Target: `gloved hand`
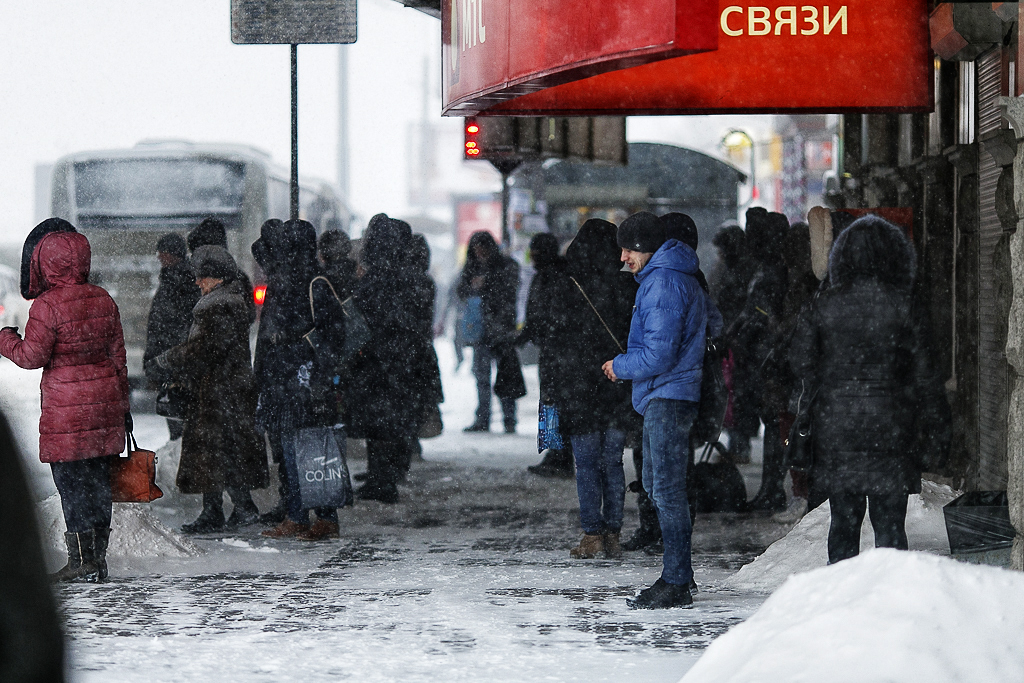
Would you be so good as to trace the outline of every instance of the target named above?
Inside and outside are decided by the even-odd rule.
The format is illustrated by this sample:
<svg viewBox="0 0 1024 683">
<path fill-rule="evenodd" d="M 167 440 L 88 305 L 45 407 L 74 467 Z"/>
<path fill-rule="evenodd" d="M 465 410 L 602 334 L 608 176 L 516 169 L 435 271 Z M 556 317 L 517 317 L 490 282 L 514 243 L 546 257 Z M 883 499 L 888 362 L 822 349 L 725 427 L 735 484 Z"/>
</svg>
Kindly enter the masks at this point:
<svg viewBox="0 0 1024 683">
<path fill-rule="evenodd" d="M 126 432 L 130 433 L 133 432 L 133 420 L 132 416 L 130 412 L 126 412 L 124 415 L 124 420 Z"/>
</svg>

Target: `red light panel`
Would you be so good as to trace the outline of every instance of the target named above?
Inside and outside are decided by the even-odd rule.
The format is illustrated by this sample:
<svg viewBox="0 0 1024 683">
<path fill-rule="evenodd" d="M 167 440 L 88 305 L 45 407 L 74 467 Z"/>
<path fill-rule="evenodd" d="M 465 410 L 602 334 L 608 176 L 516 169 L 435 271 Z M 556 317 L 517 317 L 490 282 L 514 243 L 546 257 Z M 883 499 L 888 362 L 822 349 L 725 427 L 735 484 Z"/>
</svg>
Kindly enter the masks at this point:
<svg viewBox="0 0 1024 683">
<path fill-rule="evenodd" d="M 267 287 L 266 285 L 259 285 L 254 288 L 253 295 L 254 303 L 259 306 L 263 304 L 265 300 Z"/>
</svg>

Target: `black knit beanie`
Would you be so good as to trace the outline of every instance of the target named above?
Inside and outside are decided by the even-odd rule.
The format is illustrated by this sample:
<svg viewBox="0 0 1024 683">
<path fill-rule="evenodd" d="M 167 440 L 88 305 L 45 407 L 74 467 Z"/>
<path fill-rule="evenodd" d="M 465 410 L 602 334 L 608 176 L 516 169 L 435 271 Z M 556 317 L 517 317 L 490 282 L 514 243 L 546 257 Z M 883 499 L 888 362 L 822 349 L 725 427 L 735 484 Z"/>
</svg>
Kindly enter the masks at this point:
<svg viewBox="0 0 1024 683">
<path fill-rule="evenodd" d="M 193 253 L 193 267 L 197 278 L 203 278 L 207 277 L 229 281 L 233 280 L 237 273 L 237 265 L 227 250 L 222 247 L 214 245 L 204 245 L 196 249 Z"/>
<path fill-rule="evenodd" d="M 640 212 L 630 216 L 621 223 L 617 232 L 617 243 L 620 248 L 643 253 L 654 253 L 666 242 L 666 231 L 664 223 L 654 214 L 647 212 Z"/>
</svg>

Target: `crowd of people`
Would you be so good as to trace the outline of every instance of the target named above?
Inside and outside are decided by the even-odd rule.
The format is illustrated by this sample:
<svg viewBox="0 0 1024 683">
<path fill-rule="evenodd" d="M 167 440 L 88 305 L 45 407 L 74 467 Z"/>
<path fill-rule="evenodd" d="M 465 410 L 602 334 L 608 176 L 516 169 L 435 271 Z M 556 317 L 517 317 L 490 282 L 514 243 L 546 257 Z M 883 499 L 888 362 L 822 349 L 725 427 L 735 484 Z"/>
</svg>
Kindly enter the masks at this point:
<svg viewBox="0 0 1024 683">
<path fill-rule="evenodd" d="M 539 350 L 540 408 L 547 443 L 537 474 L 576 477 L 582 537 L 569 551 L 572 558 L 621 557 L 624 550 L 645 549 L 663 555 L 662 577 L 629 602 L 634 609 L 688 606 L 696 589 L 691 560 L 692 510 L 688 478 L 701 437 L 694 427 L 707 396 L 706 361 L 720 362 L 729 401 L 722 418 L 732 463 L 749 462 L 753 437 L 763 434 L 762 484 L 747 508 L 775 513 L 780 521 L 792 521 L 826 499 L 831 501 L 830 562 L 857 554 L 860 523 L 869 506 L 878 545 L 907 548 L 904 521 L 908 494 L 919 490 L 921 471 L 948 447 L 948 405 L 929 359 L 924 321 L 914 305 L 915 249 L 900 229 L 877 217 L 825 216 L 835 240 L 811 239 L 823 226 L 789 222 L 783 215 L 752 207 L 744 225 L 724 225 L 712 240 L 720 258 L 707 278 L 699 266 L 697 225 L 686 214 L 635 213 L 620 224 L 588 219 L 564 249 L 550 233 L 534 236 L 529 253 L 537 272 L 530 285 L 524 323 L 517 325 L 518 266 L 486 232 L 472 235 L 456 290 L 460 311 L 456 337 L 472 348 L 479 406 L 467 432 L 490 431 L 492 394 L 498 397 L 505 433 L 517 431 L 516 400 L 526 394 L 517 348 L 532 342 Z M 339 537 L 338 509 L 358 498 L 392 504 L 422 438 L 440 431 L 441 375 L 433 345 L 435 292 L 427 242 L 404 222 L 379 213 L 369 221 L 355 258 L 349 237 L 336 229 L 320 234 L 305 220 L 267 220 L 251 250 L 267 288 L 258 312 L 251 281 L 229 252 L 225 226 L 210 217 L 186 235 L 166 234 L 157 244 L 161 275 L 150 313 L 143 367 L 182 451 L 175 484 L 181 493 L 202 495 L 202 513 L 182 531 L 204 534 L 262 522 L 267 537 L 317 540 Z M 103 580 L 111 516 L 110 457 L 122 451 L 132 425 L 124 343 L 117 307 L 104 289 L 89 283 L 89 241 L 64 220 L 48 219 L 32 230 L 23 248 L 22 293 L 35 300 L 23 338 L 15 328 L 0 330 L 0 353 L 24 368 L 43 367 L 40 458 L 51 465 L 67 525 L 68 563 L 54 578 Z M 330 506 L 308 502 L 300 484 L 300 431 L 326 429 L 343 451 L 346 437 L 366 439 L 367 470 L 357 491 L 347 487 Z M 629 540 L 621 540 L 626 488 L 622 454 L 633 449 L 641 525 Z M 785 442 L 794 421 L 812 424 L 812 465 L 787 457 Z M 279 480 L 279 507 L 260 515 L 251 492 L 270 485 L 268 451 Z M 255 349 L 250 349 L 250 329 L 258 323 Z M 787 474 L 793 479 L 788 503 L 784 485 Z M 225 519 L 224 493 L 233 505 Z"/>
</svg>

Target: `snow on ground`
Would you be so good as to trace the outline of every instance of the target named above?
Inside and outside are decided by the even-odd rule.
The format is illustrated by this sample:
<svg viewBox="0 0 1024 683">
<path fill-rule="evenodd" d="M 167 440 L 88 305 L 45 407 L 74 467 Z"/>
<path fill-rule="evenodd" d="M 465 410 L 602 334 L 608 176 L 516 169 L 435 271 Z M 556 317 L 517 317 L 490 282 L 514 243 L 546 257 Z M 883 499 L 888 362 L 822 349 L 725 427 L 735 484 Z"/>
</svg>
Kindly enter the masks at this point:
<svg viewBox="0 0 1024 683">
<path fill-rule="evenodd" d="M 1018 572 L 961 563 L 927 553 L 877 549 L 835 565 L 793 576 L 763 604 L 757 613 L 716 640 L 682 680 L 686 683 L 737 683 L 760 681 L 832 683 L 861 683 L 865 681 L 897 681 L 901 683 L 960 683 L 964 681 L 1005 682 L 1024 681 L 1024 648 L 1020 647 L 1024 626 L 1024 575 Z"/>
<path fill-rule="evenodd" d="M 745 566 L 726 582 L 727 587 L 740 590 L 771 592 L 780 586 L 793 574 L 828 565 L 827 540 L 830 523 L 830 509 L 827 501 L 808 513 L 787 535 L 774 543 L 750 564 Z M 943 506 L 959 495 L 947 486 L 923 480 L 921 494 L 909 496 L 906 526 L 910 549 L 949 555 L 949 547 L 942 511 Z M 874 547 L 874 536 L 870 523 L 869 515 L 865 515 L 861 537 L 861 550 L 865 551 Z"/>
</svg>

